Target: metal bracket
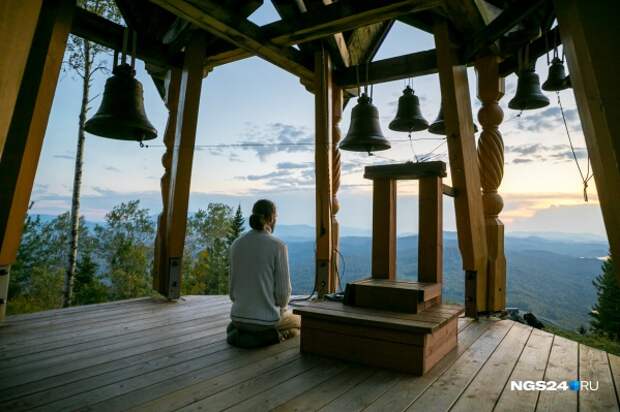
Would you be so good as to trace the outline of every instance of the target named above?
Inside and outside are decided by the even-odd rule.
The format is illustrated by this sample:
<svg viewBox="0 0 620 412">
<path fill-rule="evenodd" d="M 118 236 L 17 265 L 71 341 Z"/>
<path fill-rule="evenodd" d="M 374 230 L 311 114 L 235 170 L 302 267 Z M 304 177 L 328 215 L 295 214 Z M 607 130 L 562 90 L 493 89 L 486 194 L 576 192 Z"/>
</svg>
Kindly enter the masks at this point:
<svg viewBox="0 0 620 412">
<path fill-rule="evenodd" d="M 169 276 L 168 295 L 168 299 L 178 299 L 180 296 L 180 287 L 181 265 L 181 257 L 170 257 L 169 260 L 169 268 L 168 272 Z"/>
</svg>

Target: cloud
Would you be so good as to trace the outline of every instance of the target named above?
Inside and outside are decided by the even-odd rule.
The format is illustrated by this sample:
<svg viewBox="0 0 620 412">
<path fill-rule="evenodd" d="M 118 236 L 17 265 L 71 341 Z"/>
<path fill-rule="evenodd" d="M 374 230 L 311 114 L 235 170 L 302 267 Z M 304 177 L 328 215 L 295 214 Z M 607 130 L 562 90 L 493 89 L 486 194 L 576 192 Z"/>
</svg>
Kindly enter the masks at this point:
<svg viewBox="0 0 620 412">
<path fill-rule="evenodd" d="M 305 169 L 309 167 L 313 167 L 313 163 L 309 162 L 281 162 L 276 165 L 276 167 L 280 170 L 282 170 Z"/>
<path fill-rule="evenodd" d="M 545 132 L 557 129 L 563 128 L 561 111 L 559 107 L 553 106 L 540 111 L 526 112 L 520 115 L 514 125 L 516 129 L 532 132 Z M 581 130 L 577 109 L 573 108 L 574 109 L 564 109 L 564 115 L 570 130 Z"/>
<path fill-rule="evenodd" d="M 314 151 L 314 134 L 308 131 L 305 127 L 276 122 L 262 127 L 252 127 L 245 133 L 246 137 L 238 146 L 245 150 L 253 152 L 258 156 L 261 161 L 265 161 L 271 154 L 282 153 L 309 152 Z"/>
<path fill-rule="evenodd" d="M 107 166 L 103 168 L 106 169 L 104 170 L 115 172 L 121 172 L 121 170 L 113 166 Z"/>
<path fill-rule="evenodd" d="M 66 154 L 56 154 L 58 155 L 53 155 L 54 158 L 70 160 L 74 160 L 75 158 L 74 156 Z"/>
<path fill-rule="evenodd" d="M 573 155 L 569 145 L 562 144 L 554 145 L 546 145 L 535 143 L 537 144 L 527 144 L 508 146 L 505 147 L 505 153 L 508 155 L 514 155 L 519 156 L 512 160 L 513 164 L 527 163 L 533 160 L 546 161 L 569 161 L 573 160 Z M 587 149 L 584 147 L 575 147 L 575 156 L 579 159 L 587 159 Z"/>
</svg>

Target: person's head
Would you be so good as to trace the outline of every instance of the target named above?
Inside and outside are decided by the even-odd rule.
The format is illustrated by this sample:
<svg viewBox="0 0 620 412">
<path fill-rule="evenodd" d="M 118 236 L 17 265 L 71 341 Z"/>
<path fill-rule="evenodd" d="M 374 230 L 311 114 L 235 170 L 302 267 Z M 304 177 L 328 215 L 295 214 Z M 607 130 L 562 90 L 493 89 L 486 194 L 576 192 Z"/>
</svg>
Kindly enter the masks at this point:
<svg viewBox="0 0 620 412">
<path fill-rule="evenodd" d="M 266 229 L 272 232 L 274 231 L 277 217 L 275 204 L 271 201 L 266 199 L 261 199 L 256 202 L 253 207 L 249 222 L 251 228 L 257 230 L 262 230 Z"/>
</svg>

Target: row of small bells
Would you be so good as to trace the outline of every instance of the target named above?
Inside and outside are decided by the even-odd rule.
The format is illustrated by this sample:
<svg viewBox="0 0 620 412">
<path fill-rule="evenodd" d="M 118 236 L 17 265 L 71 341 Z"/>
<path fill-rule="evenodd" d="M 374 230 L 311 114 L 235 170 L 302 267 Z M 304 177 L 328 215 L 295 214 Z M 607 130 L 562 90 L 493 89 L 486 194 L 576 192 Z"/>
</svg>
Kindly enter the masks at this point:
<svg viewBox="0 0 620 412">
<path fill-rule="evenodd" d="M 381 129 L 378 110 L 372 103 L 372 99 L 366 93 L 362 93 L 351 113 L 351 121 L 347 135 L 340 144 L 339 148 L 346 151 L 363 152 L 369 153 L 391 149 L 391 144 L 384 136 Z M 425 130 L 438 135 L 446 135 L 445 123 L 443 113 L 443 102 L 436 120 L 430 125 L 421 113 L 419 99 L 408 85 L 399 99 L 396 116 L 388 126 L 390 130 L 410 133 Z M 542 93 L 538 76 L 532 68 L 519 71 L 517 89 L 514 99 L 510 100 L 508 107 L 515 110 L 531 110 L 541 108 L 549 105 L 549 99 Z M 542 84 L 542 89 L 546 91 L 560 91 L 571 87 L 570 77 L 566 75 L 563 61 L 555 57 L 551 63 L 547 80 Z M 474 132 L 479 131 L 474 123 Z"/>
</svg>

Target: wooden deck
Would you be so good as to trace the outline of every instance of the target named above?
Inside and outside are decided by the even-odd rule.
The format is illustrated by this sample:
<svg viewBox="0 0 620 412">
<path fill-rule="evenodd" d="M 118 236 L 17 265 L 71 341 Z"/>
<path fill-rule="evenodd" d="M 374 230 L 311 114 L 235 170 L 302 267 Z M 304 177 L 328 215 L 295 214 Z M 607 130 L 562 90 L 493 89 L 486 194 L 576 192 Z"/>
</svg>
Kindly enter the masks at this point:
<svg viewBox="0 0 620 412">
<path fill-rule="evenodd" d="M 177 304 L 141 299 L 9 317 L 0 328 L 0 411 L 68 411 L 75 410 L 103 411 L 132 410 L 152 411 L 177 410 L 312 410 L 347 411 L 351 410 L 384 411 L 418 410 L 423 411 L 549 410 L 568 411 L 617 411 L 620 388 L 620 358 L 557 336 L 510 321 L 459 319 L 459 346 L 423 377 L 416 377 L 298 353 L 300 341 L 296 340 L 258 350 L 241 350 L 226 345 L 224 331 L 228 321 L 229 300 L 221 296 L 189 296 Z M 516 392 L 510 390 L 510 380 L 571 380 L 578 379 L 599 381 L 597 392 Z"/>
</svg>

